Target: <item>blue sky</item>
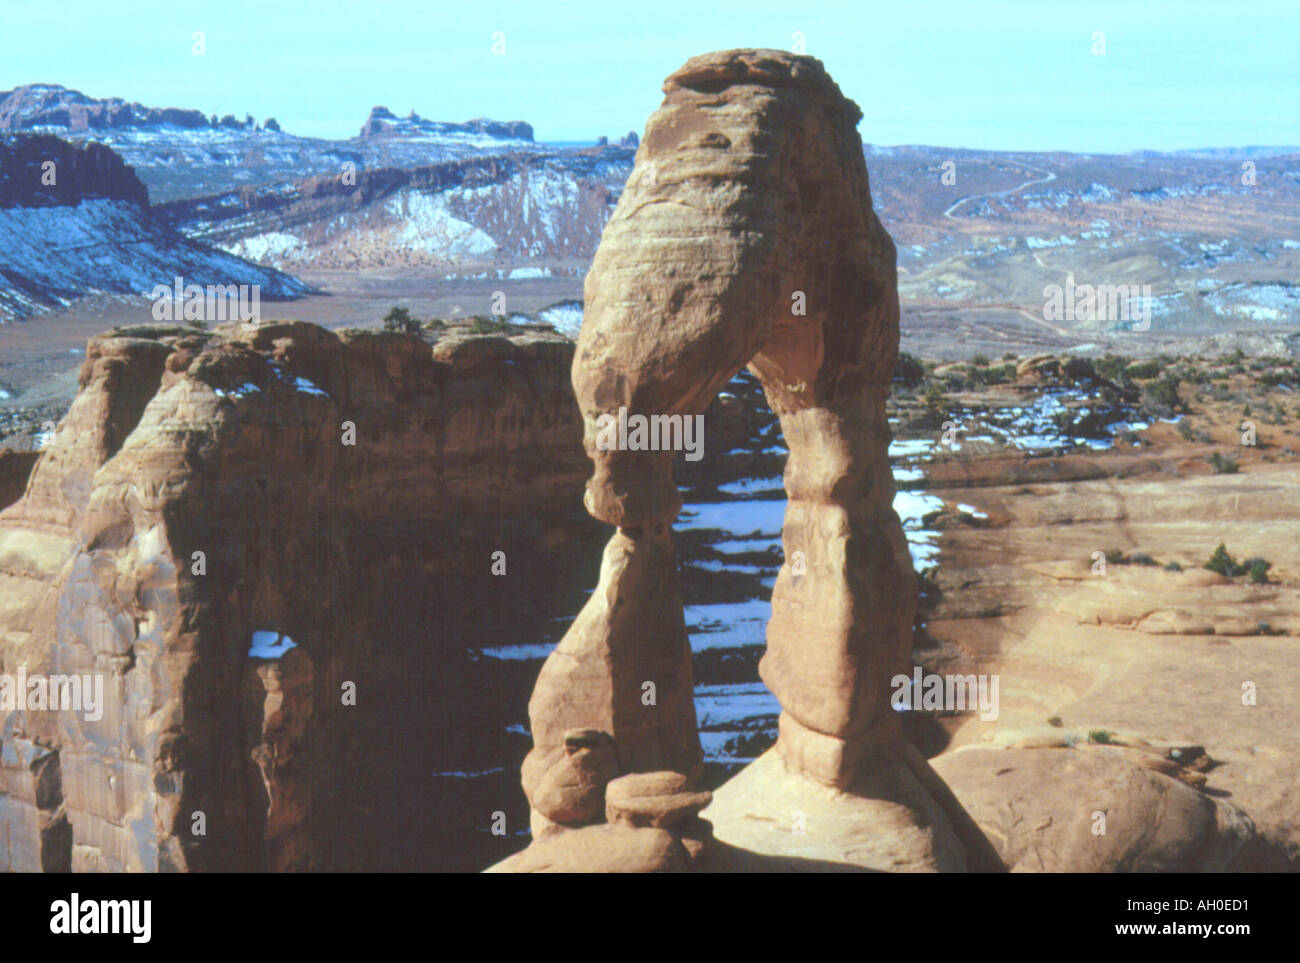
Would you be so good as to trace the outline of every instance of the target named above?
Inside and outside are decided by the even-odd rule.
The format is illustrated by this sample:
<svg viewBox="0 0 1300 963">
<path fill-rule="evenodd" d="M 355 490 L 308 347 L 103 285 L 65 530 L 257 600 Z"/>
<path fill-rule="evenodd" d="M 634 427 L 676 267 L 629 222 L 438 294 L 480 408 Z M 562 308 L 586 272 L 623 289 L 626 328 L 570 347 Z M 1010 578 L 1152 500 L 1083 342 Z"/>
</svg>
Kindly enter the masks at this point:
<svg viewBox="0 0 1300 963">
<path fill-rule="evenodd" d="M 95 96 L 119 96 L 153 106 L 193 107 L 211 113 L 275 117 L 292 133 L 336 138 L 354 136 L 374 104 L 445 121 L 481 116 L 530 121 L 541 140 L 584 140 L 641 129 L 660 99 L 662 79 L 690 55 L 720 48 L 754 46 L 791 48 L 797 32 L 866 115 L 859 129 L 865 141 L 880 144 L 916 143 L 977 148 L 1100 152 L 1300 143 L 1300 0 L 1216 2 L 1184 0 L 956 0 L 952 2 L 849 0 L 837 3 L 715 0 L 711 2 L 531 2 L 370 0 L 365 3 L 173 0 L 39 2 L 0 0 L 0 90 L 31 82 L 61 83 Z M 191 54 L 193 31 L 206 34 L 206 55 Z M 1093 55 L 1095 33 L 1104 33 L 1105 55 Z M 492 52 L 497 31 L 504 35 L 504 55 Z"/>
</svg>

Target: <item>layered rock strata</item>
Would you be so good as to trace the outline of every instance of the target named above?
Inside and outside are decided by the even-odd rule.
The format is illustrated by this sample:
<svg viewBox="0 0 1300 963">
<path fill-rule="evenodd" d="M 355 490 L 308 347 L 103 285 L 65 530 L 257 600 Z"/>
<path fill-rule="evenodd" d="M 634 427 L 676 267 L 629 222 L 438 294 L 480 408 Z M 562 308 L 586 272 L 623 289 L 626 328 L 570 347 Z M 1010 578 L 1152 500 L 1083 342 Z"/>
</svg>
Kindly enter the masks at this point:
<svg viewBox="0 0 1300 963">
<path fill-rule="evenodd" d="M 91 339 L 80 375 L 80 391 L 32 473 L 24 496 L 0 514 L 0 674 L 84 674 L 104 681 L 99 714 L 19 706 L 0 714 L 0 870 L 198 870 L 408 868 L 440 821 L 427 805 L 429 759 L 449 737 L 442 721 L 468 637 L 526 611 L 553 571 L 545 558 L 592 524 L 574 511 L 585 473 L 579 421 L 566 383 L 573 345 L 555 335 L 447 338 L 431 346 L 418 338 L 372 332 L 336 333 L 302 322 L 269 322 L 203 331 L 147 325 Z"/>
</svg>

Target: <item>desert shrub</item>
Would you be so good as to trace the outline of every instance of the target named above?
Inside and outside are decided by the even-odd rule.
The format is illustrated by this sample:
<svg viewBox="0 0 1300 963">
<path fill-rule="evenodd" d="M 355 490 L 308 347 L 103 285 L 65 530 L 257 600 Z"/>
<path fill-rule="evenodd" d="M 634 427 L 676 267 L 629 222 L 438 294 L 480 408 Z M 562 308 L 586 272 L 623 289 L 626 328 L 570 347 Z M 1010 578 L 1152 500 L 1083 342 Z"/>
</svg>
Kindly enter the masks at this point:
<svg viewBox="0 0 1300 963">
<path fill-rule="evenodd" d="M 897 358 L 893 378 L 894 383 L 900 383 L 909 388 L 917 388 L 925 378 L 925 370 L 923 366 L 914 356 L 907 352 L 900 351 Z"/>
<path fill-rule="evenodd" d="M 1266 388 L 1273 388 L 1284 385 L 1289 388 L 1293 388 L 1297 380 L 1295 373 L 1292 371 L 1268 371 L 1260 376 L 1259 381 L 1260 385 Z"/>
<path fill-rule="evenodd" d="M 1116 548 L 1112 548 L 1105 551 L 1105 559 L 1108 564 L 1126 564 L 1127 561 L 1121 549 Z"/>
<path fill-rule="evenodd" d="M 502 320 L 480 315 L 474 315 L 470 328 L 471 332 L 475 334 L 495 334 L 508 332 L 511 328 L 509 322 Z"/>
<path fill-rule="evenodd" d="M 1088 736 L 1088 741 L 1092 743 L 1101 744 L 1109 744 L 1113 735 L 1110 731 L 1098 729 L 1089 731 Z"/>
<path fill-rule="evenodd" d="M 926 407 L 933 411 L 939 411 L 946 410 L 948 406 L 948 402 L 944 388 L 942 384 L 932 382 L 927 385 L 923 398 Z"/>
<path fill-rule="evenodd" d="M 1094 368 L 1099 375 L 1113 382 L 1124 383 L 1129 381 L 1131 377 L 1127 369 L 1131 362 L 1127 357 L 1107 354 L 1100 357 L 1094 363 Z"/>
<path fill-rule="evenodd" d="M 1150 383 L 1143 388 L 1144 399 L 1148 408 L 1175 410 L 1181 408 L 1181 401 L 1179 397 L 1179 378 L 1171 375 Z"/>
<path fill-rule="evenodd" d="M 1048 725 L 1059 729 L 1064 724 L 1060 716 L 1052 716 L 1047 719 Z"/>
<path fill-rule="evenodd" d="M 1174 573 L 1183 571 L 1183 569 L 1180 563 L 1176 561 L 1170 561 L 1164 565 L 1164 571 Z"/>
<path fill-rule="evenodd" d="M 1215 452 L 1207 459 L 1215 474 L 1234 474 L 1238 472 L 1239 468 L 1238 463 L 1234 460 L 1225 457 L 1218 452 Z"/>
<path fill-rule="evenodd" d="M 393 306 L 383 318 L 383 326 L 385 331 L 412 334 L 418 333 L 420 329 L 420 321 L 411 316 L 408 308 Z"/>
<path fill-rule="evenodd" d="M 1268 571 L 1271 567 L 1271 563 L 1261 558 L 1256 557 L 1245 560 L 1242 564 L 1248 573 L 1250 582 L 1256 584 L 1264 584 L 1268 583 Z"/>
<path fill-rule="evenodd" d="M 968 369 L 965 373 L 967 384 L 972 387 L 983 385 L 995 385 L 1007 383 L 1015 378 L 1015 365 L 1007 364 L 982 368 Z"/>
<path fill-rule="evenodd" d="M 1156 560 L 1146 553 L 1136 553 L 1128 558 L 1128 563 L 1133 564 L 1147 566 L 1155 566 L 1159 564 Z"/>
<path fill-rule="evenodd" d="M 1237 563 L 1227 551 L 1225 543 L 1220 543 L 1210 558 L 1203 566 L 1206 569 L 1231 578 L 1245 573 L 1246 569 Z"/>
<path fill-rule="evenodd" d="M 1097 378 L 1097 373 L 1094 364 L 1087 358 L 1068 357 L 1062 365 L 1062 374 L 1072 382 L 1094 382 Z"/>
</svg>

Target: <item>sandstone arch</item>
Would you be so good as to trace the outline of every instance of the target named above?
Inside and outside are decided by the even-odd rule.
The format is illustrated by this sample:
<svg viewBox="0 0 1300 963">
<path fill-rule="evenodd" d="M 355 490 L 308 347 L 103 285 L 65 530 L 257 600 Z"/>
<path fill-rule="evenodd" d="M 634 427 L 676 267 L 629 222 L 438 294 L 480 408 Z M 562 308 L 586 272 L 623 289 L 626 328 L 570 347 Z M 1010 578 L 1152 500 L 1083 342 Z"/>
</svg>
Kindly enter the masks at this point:
<svg viewBox="0 0 1300 963">
<path fill-rule="evenodd" d="M 939 869 L 990 864 L 991 847 L 924 761 L 906 742 L 888 703 L 889 679 L 909 670 L 916 585 L 907 546 L 893 506 L 885 405 L 899 338 L 894 245 L 873 212 L 858 123 L 861 113 L 813 58 L 766 50 L 740 50 L 695 57 L 665 81 L 665 101 L 649 120 L 628 185 L 605 231 L 586 282 L 586 315 L 571 373 L 594 469 L 584 500 L 590 514 L 619 528 L 605 550 L 599 586 L 540 674 L 530 705 L 534 742 L 522 778 L 533 807 L 535 838 L 598 817 L 597 774 L 565 745 L 565 733 L 580 728 L 604 730 L 614 738 L 620 772 L 672 770 L 694 778 L 700 766 L 690 662 L 670 530 L 682 503 L 672 482 L 671 451 L 601 450 L 596 423 L 603 414 L 698 415 L 736 372 L 747 365 L 762 382 L 791 452 L 785 475 L 788 502 L 783 534 L 786 561 L 776 583 L 761 676 L 783 705 L 778 746 L 785 775 L 881 802 L 922 834 L 902 864 Z M 587 792 L 588 811 L 555 808 L 555 796 Z M 654 680 L 658 702 L 644 706 L 640 686 Z M 804 553 L 802 574 L 790 566 L 795 551 Z"/>
</svg>

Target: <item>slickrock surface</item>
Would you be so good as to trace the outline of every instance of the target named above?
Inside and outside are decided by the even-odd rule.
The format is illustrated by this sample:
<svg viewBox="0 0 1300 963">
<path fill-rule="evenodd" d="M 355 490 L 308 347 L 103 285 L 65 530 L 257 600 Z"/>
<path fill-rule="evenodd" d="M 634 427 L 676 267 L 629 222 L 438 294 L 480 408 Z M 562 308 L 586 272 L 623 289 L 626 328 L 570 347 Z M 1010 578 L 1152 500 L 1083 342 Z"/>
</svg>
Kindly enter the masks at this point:
<svg viewBox="0 0 1300 963">
<path fill-rule="evenodd" d="M 943 602 L 927 625 L 932 638 L 954 655 L 949 671 L 999 671 L 1001 678 L 1001 714 L 996 724 L 970 720 L 954 735 L 954 745 L 978 744 L 1003 732 L 1043 726 L 1052 716 L 1085 733 L 1129 731 L 1160 743 L 1202 745 L 1215 761 L 1208 788 L 1247 813 L 1273 854 L 1245 851 L 1240 866 L 1272 867 L 1300 859 L 1295 768 L 1300 752 L 1300 662 L 1295 654 L 1300 598 L 1295 513 L 1297 486 L 1294 462 L 1271 464 L 1256 459 L 1241 473 L 1201 476 L 1181 474 L 1176 453 L 1150 454 L 1167 469 L 1130 478 L 1034 484 L 1030 495 L 1019 485 L 939 492 L 944 497 L 969 503 L 990 516 L 990 528 L 960 526 L 944 533 Z M 994 805 L 1006 806 L 1009 780 L 988 781 L 961 754 L 934 763 L 996 842 L 998 829 L 982 818 Z M 1015 765 L 1053 776 L 1038 787 L 1040 806 L 1059 783 L 1076 783 L 1078 808 L 1104 809 L 1102 784 L 1094 793 L 1076 767 L 1058 759 L 1028 762 L 990 761 L 997 769 Z M 1273 562 L 1268 584 L 1254 585 L 1199 568 L 1222 540 L 1236 556 L 1261 556 Z M 1160 565 L 1111 564 L 1094 575 L 1092 553 L 1117 548 L 1127 553 L 1149 553 Z M 1051 836 L 1026 845 L 1034 853 L 1058 848 Z M 1256 686 L 1256 705 L 1243 705 L 1243 684 Z M 1064 751 L 1025 749 L 1018 756 L 1070 754 Z M 1172 561 L 1184 571 L 1163 570 Z"/>
<path fill-rule="evenodd" d="M 964 445 L 924 466 L 926 490 L 945 504 L 926 525 L 938 531 L 941 560 L 932 577 L 918 657 L 945 674 L 998 673 L 1000 710 L 997 719 L 981 720 L 976 712 L 942 719 L 948 748 L 930 760 L 1014 871 L 1294 870 L 1300 863 L 1300 800 L 1295 772 L 1300 753 L 1300 543 L 1298 539 L 1300 429 L 1288 390 L 1269 383 L 1271 373 L 1292 367 L 1218 359 L 1182 359 L 1182 423 L 1156 423 L 1132 443 L 1101 451 L 1037 457 Z M 1220 543 L 1237 559 L 1262 558 L 1271 563 L 1263 583 L 1203 568 Z M 967 410 L 1006 401 L 983 388 L 952 399 Z M 1249 404 L 1259 427 L 1255 445 L 1242 444 L 1243 409 Z M 1105 834 L 1092 832 L 1097 811 L 1106 814 Z M 1231 470 L 1215 473 L 1213 457 L 1231 462 Z M 1021 368 L 1042 370 L 1042 358 Z"/>
<path fill-rule="evenodd" d="M 419 852 L 421 834 L 439 832 L 425 790 L 432 740 L 447 740 L 443 690 L 461 680 L 442 678 L 469 622 L 528 605 L 527 580 L 510 582 L 516 596 L 488 586 L 494 551 L 503 551 L 515 579 L 530 568 L 545 580 L 544 557 L 591 524 L 574 510 L 585 474 L 579 422 L 566 381 L 573 345 L 554 335 L 443 339 L 433 346 L 413 337 L 372 332 L 333 333 L 303 322 L 268 322 L 207 332 L 150 325 L 93 338 L 87 349 L 76 400 L 34 469 L 26 495 L 0 514 L 0 671 L 102 673 L 107 704 L 98 722 L 74 712 L 10 711 L 0 719 L 0 869 L 147 870 L 323 869 L 405 865 L 403 852 Z M 269 632 L 272 646 L 251 653 L 254 632 Z"/>
<path fill-rule="evenodd" d="M 948 781 L 1013 872 L 1222 872 L 1240 868 L 1256 836 L 1254 822 L 1236 806 L 1205 794 L 1111 746 L 1089 746 L 1085 741 L 1077 747 L 993 748 L 972 745 L 934 759 L 934 768 Z"/>
<path fill-rule="evenodd" d="M 600 443 L 601 416 L 696 416 L 742 366 L 759 377 L 791 451 L 786 473 L 785 564 L 777 581 L 762 677 L 783 704 L 778 762 L 756 767 L 720 790 L 707 813 L 723 843 L 735 838 L 762 850 L 774 843 L 748 835 L 746 827 L 805 794 L 829 795 L 831 808 L 844 816 L 881 810 L 921 829 L 879 841 L 867 862 L 931 869 L 997 865 L 991 848 L 919 756 L 909 761 L 888 701 L 889 679 L 908 665 L 916 581 L 893 501 L 884 405 L 897 352 L 898 312 L 894 246 L 873 212 L 857 122 L 862 116 L 814 59 L 770 50 L 740 50 L 695 57 L 665 81 L 665 101 L 648 122 L 634 168 L 587 276 L 585 319 L 572 369 L 587 451 L 596 466 L 584 501 L 591 515 L 619 529 L 608 545 L 594 596 L 542 669 L 530 706 L 534 744 L 521 775 L 534 809 L 534 837 L 573 854 L 548 866 L 604 865 L 607 856 L 594 851 L 608 835 L 588 829 L 573 834 L 539 793 L 554 766 L 566 766 L 563 733 L 575 727 L 598 728 L 613 737 L 622 773 L 672 770 L 687 790 L 698 772 L 700 755 L 691 690 L 691 668 L 670 528 L 682 504 L 671 476 L 672 451 L 607 449 Z M 869 755 L 873 798 L 844 794 Z M 773 791 L 750 792 L 755 779 Z"/>
</svg>

